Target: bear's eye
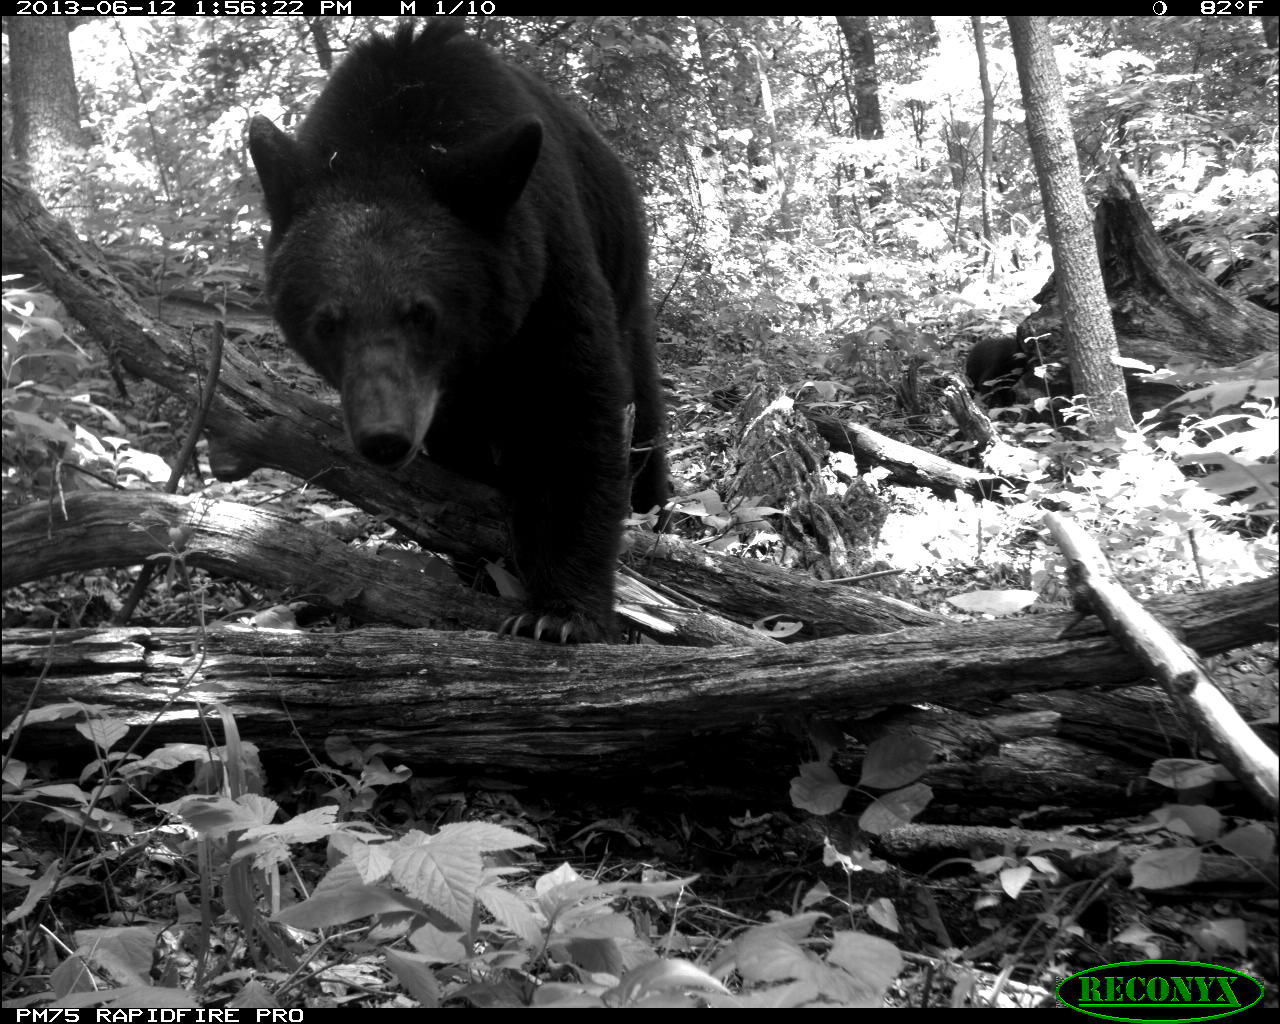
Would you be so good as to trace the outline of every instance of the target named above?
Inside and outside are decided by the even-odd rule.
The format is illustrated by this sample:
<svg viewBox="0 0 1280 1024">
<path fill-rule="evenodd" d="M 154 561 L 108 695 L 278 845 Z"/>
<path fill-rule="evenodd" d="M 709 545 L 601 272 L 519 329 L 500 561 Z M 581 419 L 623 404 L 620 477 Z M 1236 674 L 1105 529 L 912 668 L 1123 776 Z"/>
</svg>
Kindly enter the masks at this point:
<svg viewBox="0 0 1280 1024">
<path fill-rule="evenodd" d="M 426 334 L 434 333 L 437 324 L 438 316 L 435 307 L 431 302 L 421 301 L 410 302 L 403 313 L 403 319 L 406 325 L 416 332 Z"/>
<path fill-rule="evenodd" d="M 313 331 L 319 340 L 327 342 L 335 340 L 342 330 L 344 318 L 340 310 L 325 308 L 316 312 L 313 321 Z"/>
</svg>

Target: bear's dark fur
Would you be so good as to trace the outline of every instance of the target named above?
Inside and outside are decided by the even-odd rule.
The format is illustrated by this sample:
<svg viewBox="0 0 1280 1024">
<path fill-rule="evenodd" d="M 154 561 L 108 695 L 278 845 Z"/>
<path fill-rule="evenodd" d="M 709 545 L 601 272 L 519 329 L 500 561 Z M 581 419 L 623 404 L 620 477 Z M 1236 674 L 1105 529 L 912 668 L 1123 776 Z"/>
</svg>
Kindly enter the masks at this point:
<svg viewBox="0 0 1280 1024">
<path fill-rule="evenodd" d="M 587 121 L 528 72 L 508 65 L 450 21 L 362 41 L 341 64 L 292 139 L 261 116 L 251 120 L 248 139 L 271 221 L 266 282 L 276 318 L 290 344 L 339 390 L 351 442 L 371 462 L 398 469 L 424 449 L 432 459 L 499 485 L 509 501 L 515 558 L 529 592 L 528 612 L 504 623 L 503 630 L 561 642 L 601 640 L 612 632 L 612 580 L 626 505 L 644 512 L 668 499 L 661 400 L 647 294 L 646 235 L 639 199 L 625 169 Z"/>
<path fill-rule="evenodd" d="M 990 408 L 1000 408 L 1012 405 L 1019 401 L 1019 386 L 1028 372 L 1038 364 L 1034 346 L 1011 337 L 983 339 L 972 346 L 966 358 L 965 371 L 976 392 Z"/>
</svg>

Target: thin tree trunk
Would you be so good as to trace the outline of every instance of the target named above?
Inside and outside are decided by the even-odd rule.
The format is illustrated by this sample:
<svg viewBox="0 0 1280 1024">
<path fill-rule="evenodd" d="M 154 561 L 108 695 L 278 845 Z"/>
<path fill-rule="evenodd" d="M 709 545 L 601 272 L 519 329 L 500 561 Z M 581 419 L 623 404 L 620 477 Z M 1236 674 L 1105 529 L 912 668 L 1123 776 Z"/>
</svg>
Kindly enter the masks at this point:
<svg viewBox="0 0 1280 1024">
<path fill-rule="evenodd" d="M 1099 430 L 1106 436 L 1134 430 L 1113 327 L 1092 230 L 1092 222 L 1079 174 L 1077 155 L 1052 46 L 1048 18 L 1011 15 L 1008 19 L 1027 119 L 1028 135 L 1044 203 L 1056 274 L 1064 299 L 1064 334 L 1076 389 L 1084 392 Z"/>
</svg>

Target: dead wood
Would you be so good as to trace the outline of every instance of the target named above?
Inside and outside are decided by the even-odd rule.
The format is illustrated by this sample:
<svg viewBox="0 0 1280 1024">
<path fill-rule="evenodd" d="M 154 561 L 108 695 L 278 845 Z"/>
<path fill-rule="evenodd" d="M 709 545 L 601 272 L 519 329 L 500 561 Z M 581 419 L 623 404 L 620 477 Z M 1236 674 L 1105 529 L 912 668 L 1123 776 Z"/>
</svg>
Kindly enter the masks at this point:
<svg viewBox="0 0 1280 1024">
<path fill-rule="evenodd" d="M 750 499 L 778 510 L 747 531 L 766 529 L 778 533 L 784 546 L 784 563 L 822 580 L 855 576 L 868 550 L 877 538 L 885 517 L 882 500 L 871 488 L 853 474 L 832 472 L 825 443 L 792 400 L 775 387 L 757 386 L 738 410 L 739 432 L 734 464 L 724 488 L 727 504 Z"/>
<path fill-rule="evenodd" d="M 189 566 L 286 592 L 289 600 L 312 602 L 359 621 L 439 628 L 489 628 L 515 606 L 464 587 L 430 577 L 416 569 L 356 549 L 316 529 L 309 529 L 281 512 L 230 502 L 144 491 L 94 491 L 67 494 L 60 503 L 37 502 L 5 514 L 3 521 L 3 584 L 5 588 L 59 573 L 180 560 Z"/>
<path fill-rule="evenodd" d="M 913 824 L 892 830 L 877 838 L 875 844 L 877 851 L 896 863 L 915 860 L 931 865 L 948 856 L 983 857 L 1012 850 L 1024 851 L 1033 845 L 1041 849 L 1071 878 L 1099 878 L 1113 871 L 1121 882 L 1129 879 L 1128 866 L 1150 851 L 1150 846 L 1137 844 L 1116 845 L 1113 839 L 1092 839 L 1061 831 L 1038 831 L 1029 829 L 988 826 Z M 1272 891 L 1277 882 L 1275 861 L 1250 860 L 1219 854 L 1203 853 L 1194 888 L 1228 884 L 1234 892 L 1240 885 Z"/>
<path fill-rule="evenodd" d="M 154 740 L 198 739 L 193 700 L 219 701 L 235 708 L 243 735 L 278 750 L 298 748 L 302 737 L 346 733 L 359 743 L 386 741 L 412 762 L 531 771 L 646 770 L 663 761 L 691 762 L 730 747 L 745 764 L 762 753 L 744 738 L 757 720 L 816 715 L 838 718 L 872 707 L 915 702 L 945 703 L 1006 693 L 1136 682 L 1143 669 L 1097 621 L 1060 613 L 1006 621 L 911 629 L 873 637 L 836 637 L 766 650 L 589 645 L 572 650 L 472 633 L 373 628 L 332 635 L 221 626 L 203 635 L 195 629 L 127 629 L 60 633 L 50 655 L 48 633 L 19 629 L 3 634 L 7 722 L 24 706 L 48 657 L 52 667 L 40 686 L 40 704 L 68 701 L 105 704 L 133 725 L 161 718 Z M 1150 605 L 1202 655 L 1269 639 L 1280 604 L 1274 579 L 1207 593 L 1158 599 Z M 689 742 L 701 734 L 733 737 L 728 743 Z M 167 706 L 194 672 L 180 703 Z"/>
<path fill-rule="evenodd" d="M 990 498 L 1001 481 L 999 476 L 971 469 L 884 435 L 865 425 L 842 420 L 800 405 L 799 410 L 831 450 L 853 455 L 860 474 L 875 465 L 886 470 L 885 482 L 897 486 L 927 488 L 943 499 L 953 499 L 957 491 L 963 491 L 976 497 Z M 721 389 L 710 396 L 714 405 L 727 411 L 741 406 L 745 400 L 735 390 Z M 746 402 L 758 412 L 765 404 L 755 399 L 762 389 L 758 388 Z M 965 385 L 961 384 L 968 408 L 977 411 Z M 746 426 L 752 426 L 754 416 L 739 416 Z M 775 401 L 780 393 L 770 392 L 769 401 Z M 913 372 L 918 372 L 918 366 L 912 361 Z M 813 442 L 805 441 L 801 448 L 810 446 Z M 953 375 L 947 375 L 949 379 L 959 380 Z M 802 457 L 811 461 L 811 455 Z"/>
<path fill-rule="evenodd" d="M 1021 711 L 999 705 L 987 706 L 985 717 L 938 705 L 895 707 L 844 726 L 864 744 L 891 735 L 907 735 L 927 741 L 935 752 L 935 760 L 924 779 L 932 791 L 929 819 L 937 822 L 1006 823 L 1017 808 L 1022 823 L 1100 820 L 1157 805 L 1168 797 L 1142 782 L 1151 760 L 1131 760 L 1124 751 L 1109 750 L 1087 739 L 1067 739 L 1061 733 L 1070 726 L 1059 712 L 1050 709 Z M 858 768 L 845 753 L 838 756 L 835 765 L 841 778 L 856 778 Z M 1087 696 L 1104 702 L 1110 695 L 1091 688 Z"/>
<path fill-rule="evenodd" d="M 885 481 L 899 486 L 927 488 L 946 500 L 952 498 L 958 490 L 976 497 L 990 498 L 1000 482 L 999 476 L 967 468 L 884 435 L 862 424 L 848 423 L 827 415 L 806 410 L 805 415 L 832 450 L 852 453 L 862 469 L 872 465 L 884 467 L 890 471 Z"/>
<path fill-rule="evenodd" d="M 1193 653 L 1140 605 L 1116 579 L 1103 553 L 1094 540 L 1070 520 L 1053 512 L 1046 516 L 1046 523 L 1070 564 L 1069 575 L 1076 605 L 1105 621 L 1118 640 L 1138 658 L 1206 738 L 1206 742 L 1218 758 L 1273 817 L 1280 808 L 1280 770 L 1274 754 L 1219 691 Z"/>
<path fill-rule="evenodd" d="M 57 503 L 36 503 L 6 514 L 3 521 L 3 586 L 8 587 L 57 573 L 135 564 L 179 554 L 188 565 L 283 590 L 290 600 L 305 600 L 363 621 L 446 628 L 487 628 L 507 614 L 506 602 L 355 549 L 274 511 L 232 503 L 138 491 L 73 492 Z M 806 622 L 801 637 L 890 632 L 905 626 L 938 623 L 944 619 L 900 601 L 845 586 L 824 585 L 769 565 L 717 556 L 679 540 L 635 532 L 629 536 L 631 575 L 644 574 L 662 594 L 645 593 L 642 582 L 620 576 L 619 613 L 648 632 L 676 645 L 775 646 L 777 641 L 746 628 L 762 615 L 781 614 Z"/>
<path fill-rule="evenodd" d="M 1184 363 L 1232 364 L 1274 348 L 1280 318 L 1246 299 L 1227 292 L 1176 254 L 1157 234 L 1131 180 L 1113 174 L 1095 212 L 1094 232 L 1120 353 L 1158 367 Z M 1061 300 L 1053 277 L 1035 298 L 1042 306 L 1018 327 L 1018 339 L 1048 334 L 1051 339 L 1041 345 L 1060 358 Z M 1140 381 L 1127 373 L 1131 401 L 1138 410 L 1157 408 L 1178 395 L 1178 388 Z M 1055 385 L 1055 391 L 1071 392 L 1070 382 Z"/>
<path fill-rule="evenodd" d="M 628 562 L 651 583 L 737 623 L 749 624 L 767 615 L 782 615 L 805 623 L 796 641 L 851 634 L 865 635 L 889 632 L 908 627 L 946 623 L 945 617 L 889 596 L 871 593 L 858 587 L 818 581 L 770 564 L 720 556 L 688 541 L 639 532 L 628 535 Z"/>
<path fill-rule="evenodd" d="M 1042 616 L 1010 623 L 903 630 L 940 619 L 902 602 L 797 576 L 775 567 L 723 558 L 684 542 L 633 533 L 629 561 L 645 579 L 676 598 L 680 614 L 662 611 L 677 643 L 743 641 L 729 626 L 699 608 L 745 625 L 766 614 L 785 613 L 806 621 L 805 637 L 900 631 L 865 646 L 851 637 L 781 647 L 766 638 L 752 638 L 773 650 L 661 651 L 651 648 L 562 650 L 468 633 L 368 630 L 340 637 L 223 627 L 202 638 L 193 631 L 133 630 L 60 634 L 56 665 L 40 691 L 41 704 L 66 698 L 106 704 L 136 725 L 162 715 L 154 740 L 198 738 L 190 703 L 164 708 L 192 661 L 193 644 L 207 652 L 198 677 L 182 696 L 230 702 L 246 735 L 275 750 L 298 750 L 306 736 L 343 731 L 358 741 L 385 740 L 416 763 L 561 773 L 581 765 L 642 778 L 657 765 L 718 762 L 736 781 L 796 759 L 796 740 L 775 725 L 809 713 L 838 717 L 869 706 L 1133 680 L 1139 669 L 1094 622 L 1082 623 L 1065 642 L 1056 636 L 1068 617 Z M 192 564 L 282 587 L 361 619 L 465 627 L 495 622 L 496 600 L 380 562 L 273 513 L 225 510 L 194 500 L 131 492 L 69 496 L 65 533 L 48 507 L 23 510 L 19 534 L 5 521 L 6 579 L 165 556 L 169 526 L 191 530 L 183 558 Z M 493 491 L 423 460 L 395 476 L 368 467 L 351 452 L 336 409 L 283 386 L 269 373 L 229 350 L 208 423 L 215 468 L 228 480 L 263 465 L 300 475 L 392 521 L 424 545 L 467 559 L 498 556 L 506 548 L 502 509 Z M 115 365 L 183 394 L 196 396 L 204 355 L 132 301 L 93 250 L 47 218 L 27 192 L 5 180 L 5 232 L 34 244 L 41 273 L 70 310 L 106 347 Z M 1031 730 L 976 769 L 967 764 L 940 766 L 936 777 L 944 794 L 983 790 L 1012 807 L 1042 804 L 1041 785 L 1070 805 L 1108 805 L 1120 770 L 1089 774 L 1100 762 L 1038 730 L 1045 719 L 1025 716 L 1003 724 Z M 1201 636 L 1207 653 L 1262 639 L 1275 614 L 1274 587 L 1265 582 L 1261 595 L 1244 589 L 1154 603 Z M 895 466 L 895 481 L 940 490 L 989 486 L 987 474 L 973 474 L 869 430 L 832 421 L 822 433 L 841 437 L 862 458 Z M 41 634 L 15 631 L 5 635 L 6 716 L 21 707 L 45 658 Z M 41 725 L 28 736 L 65 743 L 66 728 Z M 761 720 L 781 736 L 759 743 Z"/>
<path fill-rule="evenodd" d="M 1023 712 L 1052 717 L 1056 724 L 1052 734 L 1113 756 L 1147 763 L 1165 757 L 1198 757 L 1203 751 L 1203 737 L 1197 734 L 1193 723 L 1187 721 L 1171 698 L 1158 687 L 1143 685 L 1105 692 L 1081 691 L 1050 691 L 1012 695 L 998 704 L 965 705 L 966 711 L 984 721 L 987 716 L 1001 716 Z M 1223 672 L 1222 684 L 1245 719 L 1260 722 L 1269 719 L 1274 707 L 1274 682 Z"/>
<path fill-rule="evenodd" d="M 853 453 L 861 469 L 874 465 L 889 469 L 886 482 L 901 486 L 926 488 L 945 499 L 953 499 L 958 491 L 978 499 L 1000 501 L 1025 487 L 1025 475 L 1037 469 L 1039 458 L 1031 451 L 1008 443 L 1002 439 L 985 411 L 978 406 L 968 385 L 952 372 L 937 376 L 934 382 L 958 428 L 961 438 L 971 443 L 984 470 L 975 470 L 885 436 L 864 425 L 844 422 L 828 415 L 807 411 L 805 415 L 832 450 Z"/>
<path fill-rule="evenodd" d="M 999 435 L 986 411 L 977 404 L 970 388 L 957 374 L 946 373 L 938 379 L 947 409 L 955 421 L 961 437 L 972 444 L 981 463 L 991 476 L 984 474 L 980 484 L 979 497 L 1001 500 L 1006 493 L 1023 491 L 1028 475 L 1038 472 L 1041 457 L 1025 448 L 1009 444 Z"/>
<path fill-rule="evenodd" d="M 959 706 L 897 706 L 844 725 L 863 745 L 889 735 L 907 734 L 927 741 L 937 753 L 926 779 L 933 792 L 930 821 L 1005 824 L 1016 808 L 1021 824 L 1088 822 L 1132 815 L 1168 803 L 1170 791 L 1147 778 L 1152 761 L 1163 758 L 1193 758 L 1201 756 L 1204 738 L 1164 691 L 1146 685 L 1113 690 L 1064 690 L 1014 694 L 999 701 L 965 701 Z M 1271 685 L 1252 687 L 1232 673 L 1222 675 L 1232 699 L 1247 719 L 1265 720 L 1273 703 Z M 835 764 L 841 777 L 854 777 L 859 769 L 847 753 L 838 756 Z M 1214 803 L 1230 802 L 1234 791 L 1242 801 L 1249 796 L 1234 784 L 1227 784 Z"/>
</svg>

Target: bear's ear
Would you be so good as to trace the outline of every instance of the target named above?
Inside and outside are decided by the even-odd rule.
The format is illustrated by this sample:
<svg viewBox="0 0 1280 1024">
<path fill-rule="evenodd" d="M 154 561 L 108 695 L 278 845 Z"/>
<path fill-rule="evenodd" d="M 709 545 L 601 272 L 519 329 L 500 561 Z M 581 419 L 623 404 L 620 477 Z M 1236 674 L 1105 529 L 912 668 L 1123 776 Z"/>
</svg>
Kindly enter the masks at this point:
<svg viewBox="0 0 1280 1024">
<path fill-rule="evenodd" d="M 267 211 L 275 231 L 282 232 L 288 225 L 294 211 L 294 198 L 304 179 L 304 159 L 301 149 L 296 142 L 278 128 L 266 117 L 259 115 L 252 117 L 249 126 L 249 149 L 264 192 Z"/>
<path fill-rule="evenodd" d="M 529 117 L 516 122 L 491 136 L 486 143 L 492 155 L 488 186 L 494 199 L 503 204 L 504 209 L 514 204 L 522 194 L 539 156 L 543 137 L 543 126 L 536 117 Z"/>
<path fill-rule="evenodd" d="M 451 150 L 446 158 L 447 172 L 438 184 L 440 198 L 462 215 L 471 219 L 493 219 L 502 215 L 520 198 L 539 156 L 543 134 L 542 122 L 535 117 L 529 116 L 518 120 L 486 136 Z"/>
</svg>

